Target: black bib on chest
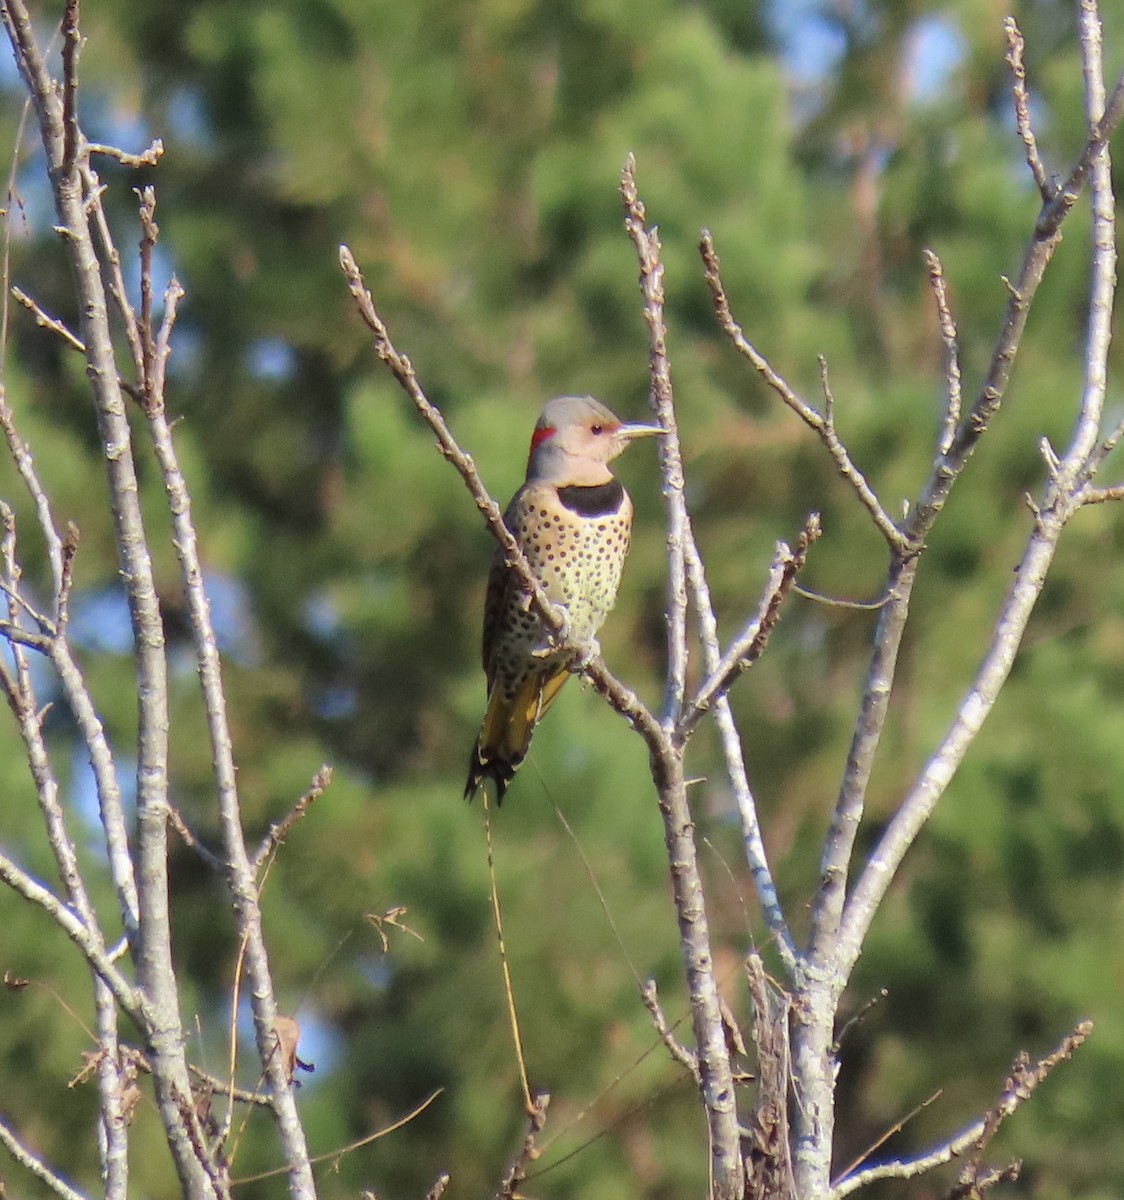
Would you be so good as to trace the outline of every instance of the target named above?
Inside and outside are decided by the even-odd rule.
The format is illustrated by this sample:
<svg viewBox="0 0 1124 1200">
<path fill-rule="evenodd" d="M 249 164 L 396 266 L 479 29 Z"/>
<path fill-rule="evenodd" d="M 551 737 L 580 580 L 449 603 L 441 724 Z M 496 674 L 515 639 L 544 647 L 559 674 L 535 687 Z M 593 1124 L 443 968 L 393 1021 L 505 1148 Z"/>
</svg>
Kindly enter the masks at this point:
<svg viewBox="0 0 1124 1200">
<path fill-rule="evenodd" d="M 623 485 L 614 478 L 605 484 L 590 486 L 570 486 L 557 488 L 557 493 L 560 500 L 567 509 L 581 517 L 597 517 L 617 514 L 619 510 L 624 496 Z"/>
</svg>

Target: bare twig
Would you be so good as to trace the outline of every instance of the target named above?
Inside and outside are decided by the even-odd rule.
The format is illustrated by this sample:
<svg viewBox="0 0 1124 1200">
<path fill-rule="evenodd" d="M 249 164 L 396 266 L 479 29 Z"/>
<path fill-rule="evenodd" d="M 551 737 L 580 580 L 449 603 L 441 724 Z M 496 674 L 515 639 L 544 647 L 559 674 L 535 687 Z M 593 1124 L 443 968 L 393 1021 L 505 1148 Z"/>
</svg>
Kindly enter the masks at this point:
<svg viewBox="0 0 1124 1200">
<path fill-rule="evenodd" d="M 1026 160 L 1043 201 L 1052 201 L 1056 188 L 1050 184 L 1040 157 L 1036 139 L 1031 123 L 1024 60 L 1025 41 L 1014 17 L 1008 16 L 1003 23 L 1008 47 L 1007 60 L 1012 76 L 1012 92 L 1017 129 L 1025 148 Z"/>
<path fill-rule="evenodd" d="M 18 287 L 14 286 L 10 290 L 11 294 L 34 318 L 38 326 L 56 335 L 71 349 L 85 356 L 86 350 L 85 343 L 59 319 L 51 316 L 37 302 Z M 143 400 L 143 393 L 133 384 L 118 375 L 118 386 L 135 400 Z"/>
<path fill-rule="evenodd" d="M 700 686 L 675 730 L 679 741 L 685 741 L 718 697 L 726 694 L 739 676 L 751 667 L 761 655 L 769 636 L 779 620 L 782 606 L 797 574 L 804 564 L 809 547 L 820 535 L 819 514 L 811 514 L 805 524 L 794 552 L 784 543 L 778 544 L 765 592 L 757 613 L 732 643 L 718 664 Z"/>
<path fill-rule="evenodd" d="M 792 1000 L 767 978 L 760 955 L 751 953 L 745 963 L 746 980 L 753 1007 L 752 1034 L 756 1049 L 759 1081 L 756 1099 L 745 1134 L 747 1141 L 747 1200 L 793 1200 L 796 1195 L 791 1153 L 788 1102 L 790 1089 L 791 1067 L 788 1027 Z"/>
<path fill-rule="evenodd" d="M 144 166 L 155 166 L 164 153 L 164 146 L 161 139 L 156 138 L 147 149 L 139 154 L 132 154 L 117 147 L 101 143 L 87 142 L 85 148 L 90 155 L 95 154 L 111 158 L 126 166 L 137 168 Z"/>
<path fill-rule="evenodd" d="M 84 1194 L 78 1191 L 47 1166 L 42 1159 L 26 1146 L 22 1142 L 4 1120 L 0 1117 L 0 1142 L 13 1160 L 22 1166 L 62 1200 L 86 1200 Z"/>
<path fill-rule="evenodd" d="M 188 489 L 178 461 L 165 408 L 164 369 L 177 300 L 183 291 L 174 283 L 168 287 L 165 318 L 157 339 L 151 330 L 151 278 L 142 288 L 142 318 L 149 325 L 137 329 L 133 344 L 140 346 L 145 395 L 145 409 L 155 455 L 161 471 L 174 534 L 173 540 L 186 596 L 211 748 L 224 850 L 226 881 L 233 903 L 243 952 L 258 1052 L 273 1100 L 272 1106 L 290 1178 L 290 1195 L 309 1200 L 316 1194 L 304 1132 L 283 1057 L 275 1052 L 278 1014 L 262 922 L 256 873 L 245 843 L 237 787 L 237 775 L 222 678 L 221 662 L 207 595 Z M 151 273 L 151 248 L 157 236 L 154 192 L 146 188 L 140 201 L 143 233 L 142 275 Z"/>
<path fill-rule="evenodd" d="M 740 734 L 734 721 L 728 697 L 720 694 L 716 697 L 713 710 L 726 762 L 727 774 L 741 821 L 744 853 L 752 875 L 763 914 L 789 977 L 793 977 L 796 969 L 796 953 L 768 862 L 754 798 L 745 766 Z M 705 669 L 710 676 L 718 669 L 721 656 L 716 622 L 697 546 L 691 537 L 685 547 L 688 576 L 696 601 Z"/>
<path fill-rule="evenodd" d="M 109 985 L 120 1008 L 142 1027 L 147 1023 L 142 1002 L 131 985 L 112 962 L 98 936 L 70 907 L 41 883 L 21 868 L 6 854 L 0 853 L 0 881 L 31 903 L 42 909 L 60 928 L 82 953 L 94 972 Z"/>
<path fill-rule="evenodd" d="M 64 171 L 70 172 L 75 167 L 82 138 L 78 123 L 77 107 L 78 97 L 78 82 L 77 67 L 81 44 L 78 24 L 79 10 L 79 0 L 66 0 L 61 26 L 63 41 L 62 57 L 63 71 L 63 107 L 62 118 L 64 138 L 62 163 Z"/>
<path fill-rule="evenodd" d="M 64 77 L 61 96 L 36 43 L 25 0 L 4 0 L 0 13 L 34 105 L 49 167 L 59 231 L 73 272 L 81 320 L 79 336 L 83 343 L 111 500 L 115 540 L 132 623 L 138 693 L 140 697 L 137 767 L 138 857 L 137 886 L 145 918 L 134 947 L 137 976 L 145 997 L 142 1025 L 153 1056 L 157 1099 L 182 1188 L 195 1196 L 206 1190 L 208 1174 L 198 1160 L 193 1115 L 185 1112 L 177 1098 L 190 1093 L 174 966 L 171 954 L 167 880 L 167 678 L 162 625 L 143 519 L 123 393 L 120 387 L 99 256 L 90 232 L 90 209 L 104 221 L 95 179 L 87 191 L 83 181 L 92 177 L 77 120 L 77 2 L 68 0 L 64 18 Z"/>
<path fill-rule="evenodd" d="M 540 1093 L 534 1097 L 532 1110 L 529 1115 L 529 1126 L 522 1148 L 513 1160 L 504 1176 L 496 1195 L 496 1200 L 518 1200 L 519 1186 L 526 1178 L 529 1166 L 538 1158 L 537 1138 L 544 1126 L 550 1099 L 548 1093 Z"/>
<path fill-rule="evenodd" d="M 12 644 L 29 648 L 45 654 L 50 652 L 52 638 L 48 635 L 31 633 L 12 621 L 0 619 L 0 636 Z"/>
<path fill-rule="evenodd" d="M 154 395 L 156 384 L 154 367 L 155 353 L 155 332 L 153 322 L 153 298 L 152 257 L 158 238 L 158 228 L 155 218 L 156 200 L 154 187 L 146 186 L 139 193 L 139 217 L 142 233 L 139 249 L 141 306 L 136 328 L 136 336 L 141 348 L 142 358 L 142 379 L 146 409 L 162 400 L 162 395 L 157 399 Z"/>
<path fill-rule="evenodd" d="M 964 1171 L 973 1175 L 979 1168 L 979 1158 L 1001 1123 L 1029 1098 L 1036 1088 L 1059 1063 L 1070 1058 L 1092 1031 L 1092 1022 L 1081 1023 L 1052 1051 L 1032 1066 L 1024 1054 L 1019 1056 L 1002 1088 L 997 1102 L 986 1115 L 946 1142 L 917 1158 L 877 1164 L 857 1173 L 845 1175 L 831 1186 L 830 1200 L 839 1200 L 880 1179 L 908 1179 L 916 1177 L 973 1151 Z"/>
<path fill-rule="evenodd" d="M 16 430 L 12 413 L 2 386 L 0 384 L 0 423 L 12 458 L 35 507 L 38 523 L 45 540 L 56 592 L 62 588 L 63 565 L 62 539 L 58 533 L 51 510 L 50 502 L 40 481 L 30 451 Z"/>
<path fill-rule="evenodd" d="M 1047 479 L 1044 504 L 1038 506 L 1034 527 L 1003 606 L 991 644 L 949 730 L 878 843 L 847 905 L 844 936 L 840 945 L 848 973 L 861 950 L 861 942 L 898 865 L 947 786 L 995 702 L 1011 668 L 1065 524 L 1082 503 L 1082 492 L 1088 483 L 1092 463 L 1097 461 L 1099 430 L 1103 409 L 1115 274 L 1114 211 L 1107 146 L 1100 144 L 1090 164 L 1093 190 L 1092 273 L 1083 394 L 1071 444 Z M 1103 93 L 1101 80 L 1099 25 L 1092 0 L 1082 0 L 1081 43 L 1085 65 L 1090 144 L 1097 142 Z M 952 450 L 941 460 L 956 459 L 961 470 L 972 441 L 965 443 L 965 430 L 988 420 L 999 400 L 982 392 L 968 421 L 962 423 Z M 923 500 L 910 523 L 912 533 L 922 509 L 927 509 L 926 530 L 940 508 Z M 1002 334 L 997 355 L 1006 347 L 1012 357 L 1018 344 L 1014 332 Z M 1010 370 L 1010 361 L 992 370 L 1005 380 Z M 931 480 L 930 495 L 951 484 L 951 478 L 934 490 Z M 1045 269 L 1045 257 L 1035 269 Z M 1025 304 L 1024 289 L 1017 289 Z"/>
<path fill-rule="evenodd" d="M 656 231 L 645 227 L 645 210 L 636 187 L 634 160 L 630 154 L 622 171 L 621 192 L 626 214 L 626 226 L 636 250 L 649 340 L 650 388 L 662 428 L 661 466 L 668 505 L 668 670 L 660 738 L 648 739 L 652 775 L 658 794 L 688 988 L 701 1082 L 700 1091 L 707 1118 L 710 1143 L 712 1193 L 716 1200 L 737 1200 L 744 1192 L 744 1169 L 740 1151 L 734 1082 L 721 1005 L 715 978 L 708 920 L 683 767 L 683 746 L 671 737 L 683 703 L 686 663 L 686 547 L 694 544 L 683 492 L 682 468 L 665 341 L 660 243 Z M 704 586 L 695 591 L 700 605 L 710 602 Z M 701 558 L 693 575 L 702 580 Z"/>
<path fill-rule="evenodd" d="M 324 792 L 331 783 L 332 768 L 325 763 L 315 774 L 309 788 L 282 820 L 272 825 L 268 833 L 250 859 L 251 868 L 256 876 L 260 873 L 263 863 L 286 838 L 295 824 L 304 817 L 311 806 Z"/>
<path fill-rule="evenodd" d="M 268 1094 L 231 1085 L 228 1081 L 222 1080 L 192 1063 L 189 1063 L 189 1070 L 193 1077 L 205 1086 L 206 1090 L 215 1094 L 227 1095 L 238 1102 L 264 1108 L 272 1107 L 272 1099 Z M 151 1072 L 151 1066 L 145 1061 L 145 1069 Z"/>
<path fill-rule="evenodd" d="M 1059 229 L 1078 198 L 1095 159 L 1108 144 L 1124 117 L 1124 71 L 1117 80 L 1099 119 L 1095 123 L 1081 155 L 1064 184 L 1054 192 L 1053 198 L 1043 209 L 1036 227 L 1036 236 L 1046 240 Z"/>
<path fill-rule="evenodd" d="M 657 1031 L 673 1059 L 681 1064 L 689 1073 L 697 1086 L 701 1086 L 701 1077 L 697 1055 L 687 1049 L 676 1039 L 659 1002 L 655 980 L 650 979 L 641 987 L 641 997 L 652 1018 Z"/>
<path fill-rule="evenodd" d="M 857 468 L 835 430 L 833 408 L 829 390 L 823 414 L 801 398 L 773 368 L 768 361 L 749 341 L 733 315 L 721 278 L 721 265 L 710 234 L 704 229 L 700 244 L 700 251 L 719 324 L 737 349 L 766 383 L 820 438 L 836 466 L 837 471 L 851 487 L 892 549 L 902 551 L 906 545 L 902 532 L 886 511 L 863 475 Z"/>
<path fill-rule="evenodd" d="M 666 611 L 668 662 L 662 717 L 664 729 L 670 731 L 679 720 L 684 701 L 687 660 L 687 577 L 685 561 L 685 541 L 690 530 L 685 499 L 682 461 L 667 349 L 661 248 L 657 228 L 647 228 L 645 208 L 636 188 L 634 157 L 629 154 L 621 175 L 621 195 L 625 210 L 625 225 L 638 259 L 645 320 L 649 337 L 649 372 L 652 408 L 665 435 L 660 440 L 661 473 L 668 510 L 668 598 Z"/>
<path fill-rule="evenodd" d="M 434 1103 L 443 1092 L 444 1088 L 437 1088 L 407 1114 L 391 1123 L 348 1144 L 333 1150 L 318 1154 L 309 1161 L 315 1164 L 330 1162 L 337 1162 L 350 1153 L 385 1137 L 409 1124 Z M 244 1176 L 231 1180 L 232 1185 L 242 1185 L 288 1174 L 291 1169 L 287 1167 L 280 1167 L 248 1176 Z"/>
<path fill-rule="evenodd" d="M 983 1193 L 998 1184 L 1018 1181 L 1021 1174 L 1022 1164 L 1019 1159 L 1002 1168 L 990 1168 L 979 1171 L 971 1181 L 955 1185 L 947 1195 L 946 1200 L 979 1200 Z"/>
<path fill-rule="evenodd" d="M 1115 485 L 1110 487 L 1098 488 L 1086 488 L 1081 495 L 1082 503 L 1087 505 L 1112 502 L 1124 500 L 1124 485 Z"/>
<path fill-rule="evenodd" d="M 14 285 L 10 290 L 14 299 L 31 313 L 38 325 L 62 338 L 73 349 L 84 354 L 86 346 L 62 321 L 47 314 L 36 301 Z"/>
<path fill-rule="evenodd" d="M 854 1172 L 887 1142 L 898 1133 L 918 1115 L 942 1097 L 944 1089 L 938 1089 L 916 1105 L 904 1116 L 900 1118 L 885 1130 L 840 1173 L 840 1178 L 846 1178 Z"/>
<path fill-rule="evenodd" d="M 220 873 L 225 870 L 225 863 L 206 846 L 202 842 L 190 827 L 177 807 L 169 802 L 169 824 L 186 846 L 197 854 L 200 859 L 212 869 Z"/>
<path fill-rule="evenodd" d="M 941 453 L 947 453 L 952 444 L 961 417 L 962 397 L 962 384 L 957 331 L 949 303 L 947 283 L 940 260 L 934 251 L 926 249 L 924 253 L 929 272 L 930 286 L 934 296 L 945 354 L 946 406 L 944 423 L 938 446 Z"/>
</svg>

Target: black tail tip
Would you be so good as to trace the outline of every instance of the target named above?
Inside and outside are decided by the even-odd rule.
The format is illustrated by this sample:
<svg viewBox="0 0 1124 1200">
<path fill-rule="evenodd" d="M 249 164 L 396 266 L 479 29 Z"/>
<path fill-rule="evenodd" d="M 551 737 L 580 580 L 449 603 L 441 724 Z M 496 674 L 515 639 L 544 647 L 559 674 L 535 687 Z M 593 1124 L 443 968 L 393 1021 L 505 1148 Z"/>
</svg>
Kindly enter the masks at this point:
<svg viewBox="0 0 1124 1200">
<path fill-rule="evenodd" d="M 479 746 L 475 746 L 471 755 L 464 795 L 465 800 L 471 802 L 479 788 L 489 779 L 493 781 L 497 807 L 501 806 L 508 786 L 520 764 L 490 758 L 485 760 L 481 754 Z"/>
</svg>

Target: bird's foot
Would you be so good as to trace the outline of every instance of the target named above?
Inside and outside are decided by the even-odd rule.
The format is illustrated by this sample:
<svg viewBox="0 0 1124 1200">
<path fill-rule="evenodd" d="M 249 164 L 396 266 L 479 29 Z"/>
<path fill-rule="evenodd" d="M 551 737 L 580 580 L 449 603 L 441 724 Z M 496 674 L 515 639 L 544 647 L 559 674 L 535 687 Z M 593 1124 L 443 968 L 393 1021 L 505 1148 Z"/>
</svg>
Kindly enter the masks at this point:
<svg viewBox="0 0 1124 1200">
<path fill-rule="evenodd" d="M 531 652 L 532 657 L 539 659 L 549 659 L 557 655 L 562 648 L 569 642 L 571 634 L 570 624 L 564 608 L 558 606 L 562 614 L 562 624 L 560 629 L 556 631 L 546 631 L 541 640 Z"/>
<path fill-rule="evenodd" d="M 599 643 L 595 638 L 591 638 L 589 641 L 579 646 L 570 664 L 569 669 L 572 673 L 579 674 L 585 671 L 601 654 L 601 649 Z"/>
</svg>

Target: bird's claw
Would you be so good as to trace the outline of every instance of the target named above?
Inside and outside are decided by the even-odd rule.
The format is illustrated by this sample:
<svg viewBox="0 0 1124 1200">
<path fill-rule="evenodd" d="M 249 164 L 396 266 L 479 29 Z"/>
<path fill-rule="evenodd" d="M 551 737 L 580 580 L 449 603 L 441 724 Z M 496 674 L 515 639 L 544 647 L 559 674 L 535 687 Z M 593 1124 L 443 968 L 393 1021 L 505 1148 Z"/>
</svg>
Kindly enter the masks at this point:
<svg viewBox="0 0 1124 1200">
<path fill-rule="evenodd" d="M 532 657 L 540 659 L 548 659 L 558 654 L 560 650 L 570 640 L 571 632 L 569 621 L 564 609 L 562 610 L 561 619 L 561 627 L 556 631 L 546 631 L 541 641 L 531 652 Z"/>
<path fill-rule="evenodd" d="M 601 654 L 601 649 L 599 643 L 594 637 L 578 648 L 569 668 L 571 672 L 579 674 L 585 671 Z"/>
</svg>

